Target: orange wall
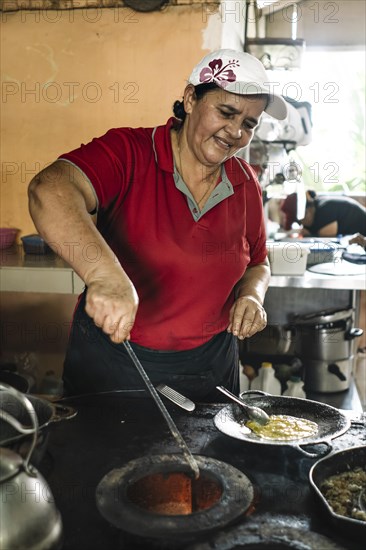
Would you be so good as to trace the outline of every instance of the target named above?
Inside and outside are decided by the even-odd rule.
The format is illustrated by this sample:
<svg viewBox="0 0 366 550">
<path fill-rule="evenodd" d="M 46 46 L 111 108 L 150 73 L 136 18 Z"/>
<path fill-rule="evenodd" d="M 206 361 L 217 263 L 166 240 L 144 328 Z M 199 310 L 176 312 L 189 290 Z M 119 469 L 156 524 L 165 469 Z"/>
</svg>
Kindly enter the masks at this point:
<svg viewBox="0 0 366 550">
<path fill-rule="evenodd" d="M 203 6 L 197 5 L 171 6 L 160 12 L 143 13 L 124 8 L 116 9 L 89 9 L 65 11 L 25 11 L 2 13 L 2 20 L 2 123 L 1 198 L 0 225 L 18 227 L 21 231 L 20 236 L 35 231 L 27 206 L 27 186 L 33 175 L 63 152 L 72 149 L 115 126 L 148 126 L 164 123 L 171 114 L 173 101 L 182 96 L 186 81 L 194 64 L 209 51 L 205 47 L 205 37 L 213 15 L 212 6 L 209 13 L 203 13 Z"/>
</svg>

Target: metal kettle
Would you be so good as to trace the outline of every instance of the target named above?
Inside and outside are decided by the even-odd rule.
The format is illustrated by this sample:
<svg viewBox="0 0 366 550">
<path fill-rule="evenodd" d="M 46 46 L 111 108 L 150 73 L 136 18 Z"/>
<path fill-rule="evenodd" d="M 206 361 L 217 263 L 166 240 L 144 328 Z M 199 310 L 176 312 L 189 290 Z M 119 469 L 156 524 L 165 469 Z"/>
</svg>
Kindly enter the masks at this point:
<svg viewBox="0 0 366 550">
<path fill-rule="evenodd" d="M 24 458 L 8 448 L 0 448 L 0 499 L 1 503 L 0 514 L 0 547 L 9 550 L 60 550 L 62 542 L 62 522 L 60 514 L 55 505 L 52 493 L 47 483 L 43 477 L 29 462 L 37 440 L 38 422 L 34 409 L 29 399 L 24 395 L 5 383 L 0 383 L 0 391 L 6 391 L 13 394 L 27 410 L 32 421 L 32 427 L 23 426 L 20 422 L 7 412 L 0 410 L 0 418 L 9 423 L 21 433 L 32 434 L 33 440 L 26 457 Z"/>
</svg>

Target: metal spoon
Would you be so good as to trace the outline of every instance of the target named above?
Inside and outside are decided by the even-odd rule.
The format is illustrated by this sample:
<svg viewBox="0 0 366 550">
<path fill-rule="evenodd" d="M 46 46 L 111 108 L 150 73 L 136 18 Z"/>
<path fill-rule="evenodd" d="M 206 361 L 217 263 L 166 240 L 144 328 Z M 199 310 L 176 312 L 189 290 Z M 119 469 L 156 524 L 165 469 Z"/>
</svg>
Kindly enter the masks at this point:
<svg viewBox="0 0 366 550">
<path fill-rule="evenodd" d="M 261 409 L 257 407 L 251 406 L 246 403 L 241 399 L 222 386 L 216 386 L 217 389 L 241 406 L 245 411 L 248 417 L 259 424 L 264 425 L 268 423 L 270 419 L 266 412 Z"/>
<path fill-rule="evenodd" d="M 129 356 L 137 369 L 160 411 L 168 425 L 169 428 L 178 445 L 181 449 L 184 456 L 187 462 L 194 473 L 196 480 L 200 474 L 198 465 L 192 454 L 170 415 L 152 383 L 149 378 L 142 365 L 128 341 L 124 341 L 123 344 Z"/>
</svg>

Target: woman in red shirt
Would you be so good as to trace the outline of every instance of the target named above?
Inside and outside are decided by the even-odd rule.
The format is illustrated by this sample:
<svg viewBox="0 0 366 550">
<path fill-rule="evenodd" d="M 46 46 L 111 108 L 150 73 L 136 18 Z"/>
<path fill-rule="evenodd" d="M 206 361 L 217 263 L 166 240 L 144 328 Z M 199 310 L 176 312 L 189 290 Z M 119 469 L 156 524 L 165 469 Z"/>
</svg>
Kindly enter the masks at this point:
<svg viewBox="0 0 366 550">
<path fill-rule="evenodd" d="M 121 342 L 128 339 L 154 384 L 164 382 L 195 399 L 208 400 L 214 398 L 215 385 L 222 384 L 238 392 L 238 339 L 249 337 L 266 326 L 266 315 L 262 305 L 270 276 L 266 250 L 261 191 L 253 169 L 235 154 L 249 144 L 263 111 L 280 119 L 286 117 L 286 102 L 272 93 L 266 72 L 260 62 L 248 54 L 231 50 L 219 50 L 203 58 L 193 70 L 182 101 L 175 102 L 174 115 L 165 125 L 154 128 L 117 128 L 71 152 L 65 154 L 33 179 L 29 187 L 30 211 L 38 231 L 56 252 L 68 262 L 85 282 L 86 288 L 76 307 L 64 369 L 65 391 L 69 394 L 120 389 L 135 389 L 144 387 Z"/>
</svg>

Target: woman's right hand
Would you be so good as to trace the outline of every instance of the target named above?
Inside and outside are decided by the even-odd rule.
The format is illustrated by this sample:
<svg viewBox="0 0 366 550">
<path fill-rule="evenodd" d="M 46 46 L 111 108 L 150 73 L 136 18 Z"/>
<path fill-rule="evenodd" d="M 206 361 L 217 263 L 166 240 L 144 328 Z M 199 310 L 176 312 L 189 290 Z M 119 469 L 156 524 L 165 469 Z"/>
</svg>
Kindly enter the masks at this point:
<svg viewBox="0 0 366 550">
<path fill-rule="evenodd" d="M 85 312 L 93 319 L 95 324 L 103 330 L 103 332 L 109 335 L 112 342 L 119 343 L 129 339 L 134 322 L 138 306 L 138 296 L 135 288 L 127 276 L 121 276 L 120 272 L 117 277 L 110 274 L 105 277 L 100 277 L 89 282 L 87 289 Z"/>
</svg>

